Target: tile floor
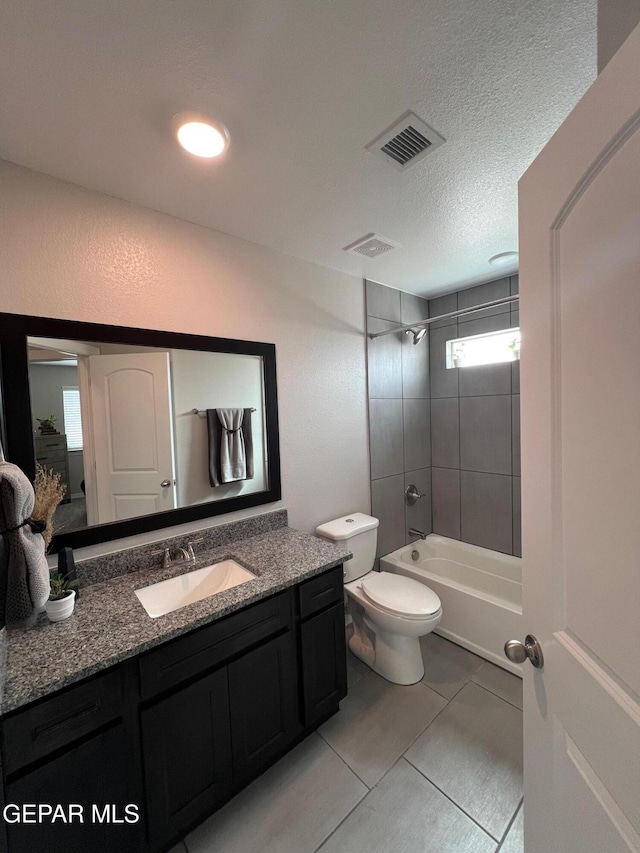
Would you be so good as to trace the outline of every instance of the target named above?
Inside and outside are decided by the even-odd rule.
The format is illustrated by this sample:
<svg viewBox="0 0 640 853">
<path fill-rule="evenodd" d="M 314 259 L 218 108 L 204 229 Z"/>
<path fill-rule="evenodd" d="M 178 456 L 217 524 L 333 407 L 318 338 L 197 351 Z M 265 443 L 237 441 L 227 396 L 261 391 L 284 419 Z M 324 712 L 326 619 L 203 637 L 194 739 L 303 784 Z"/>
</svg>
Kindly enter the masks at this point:
<svg viewBox="0 0 640 853">
<path fill-rule="evenodd" d="M 185 838 L 171 853 L 390 853 L 522 853 L 522 692 L 520 679 L 434 634 L 422 640 L 426 672 L 422 682 L 405 688 L 386 682 L 349 653 L 349 693 L 339 713 L 224 807 Z"/>
</svg>

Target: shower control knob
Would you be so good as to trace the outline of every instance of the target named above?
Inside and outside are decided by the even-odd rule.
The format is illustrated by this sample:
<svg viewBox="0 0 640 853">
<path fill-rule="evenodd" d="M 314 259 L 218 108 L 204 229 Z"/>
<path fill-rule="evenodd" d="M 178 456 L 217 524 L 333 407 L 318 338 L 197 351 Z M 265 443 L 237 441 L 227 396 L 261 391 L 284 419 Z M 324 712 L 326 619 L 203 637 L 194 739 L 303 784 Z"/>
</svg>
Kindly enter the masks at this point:
<svg viewBox="0 0 640 853">
<path fill-rule="evenodd" d="M 509 640 L 505 643 L 504 650 L 506 657 L 514 663 L 522 663 L 528 658 L 535 668 L 542 668 L 544 661 L 542 650 L 538 640 L 532 635 L 527 635 L 524 644 L 517 640 Z"/>
<path fill-rule="evenodd" d="M 407 485 L 405 492 L 405 500 L 407 505 L 412 506 L 420 499 L 426 497 L 426 495 L 420 493 L 414 484 Z"/>
</svg>

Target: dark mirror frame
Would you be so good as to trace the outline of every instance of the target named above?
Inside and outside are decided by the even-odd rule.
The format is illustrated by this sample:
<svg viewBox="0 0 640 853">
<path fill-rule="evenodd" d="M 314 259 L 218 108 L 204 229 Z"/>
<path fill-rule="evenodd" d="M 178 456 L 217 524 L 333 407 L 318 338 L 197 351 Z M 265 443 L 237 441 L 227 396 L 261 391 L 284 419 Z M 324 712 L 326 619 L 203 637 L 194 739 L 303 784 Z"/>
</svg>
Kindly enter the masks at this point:
<svg viewBox="0 0 640 853">
<path fill-rule="evenodd" d="M 2 442 L 6 459 L 20 467 L 32 482 L 35 475 L 35 460 L 29 383 L 27 338 L 31 336 L 178 349 L 260 356 L 263 360 L 265 393 L 268 489 L 259 492 L 94 526 L 54 536 L 50 550 L 54 552 L 63 547 L 83 547 L 281 500 L 281 489 L 275 345 L 270 344 L 163 331 L 104 325 L 23 315 L 0 313 L 0 414 L 2 430 Z"/>
</svg>

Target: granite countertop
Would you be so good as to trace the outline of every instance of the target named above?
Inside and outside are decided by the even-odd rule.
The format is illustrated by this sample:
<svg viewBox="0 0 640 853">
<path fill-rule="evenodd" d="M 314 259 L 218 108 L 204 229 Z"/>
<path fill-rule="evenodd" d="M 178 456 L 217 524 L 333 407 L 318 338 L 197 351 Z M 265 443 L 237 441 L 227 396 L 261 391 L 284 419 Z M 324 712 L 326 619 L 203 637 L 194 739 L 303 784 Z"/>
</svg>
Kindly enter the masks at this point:
<svg viewBox="0 0 640 853">
<path fill-rule="evenodd" d="M 256 579 L 157 618 L 149 617 L 133 590 L 185 572 L 185 567 L 169 569 L 156 568 L 127 574 L 82 588 L 74 613 L 69 619 L 51 624 L 44 614 L 31 629 L 8 631 L 6 678 L 0 713 L 6 713 L 54 691 L 277 592 L 341 563 L 352 555 L 345 547 L 289 528 L 277 530 L 221 546 L 198 556 L 197 563 L 186 570 L 232 558 L 258 576 Z"/>
</svg>

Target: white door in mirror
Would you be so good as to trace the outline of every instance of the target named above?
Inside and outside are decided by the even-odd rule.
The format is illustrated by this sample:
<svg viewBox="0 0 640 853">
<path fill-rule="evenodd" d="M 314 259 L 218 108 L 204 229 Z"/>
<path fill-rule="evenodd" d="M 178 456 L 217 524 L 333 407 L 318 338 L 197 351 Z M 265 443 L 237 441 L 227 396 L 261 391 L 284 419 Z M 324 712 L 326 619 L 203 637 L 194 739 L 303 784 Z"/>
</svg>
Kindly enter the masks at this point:
<svg viewBox="0 0 640 853">
<path fill-rule="evenodd" d="M 134 591 L 150 617 L 155 618 L 255 579 L 256 575 L 246 569 L 231 559 L 153 584 Z"/>
</svg>

